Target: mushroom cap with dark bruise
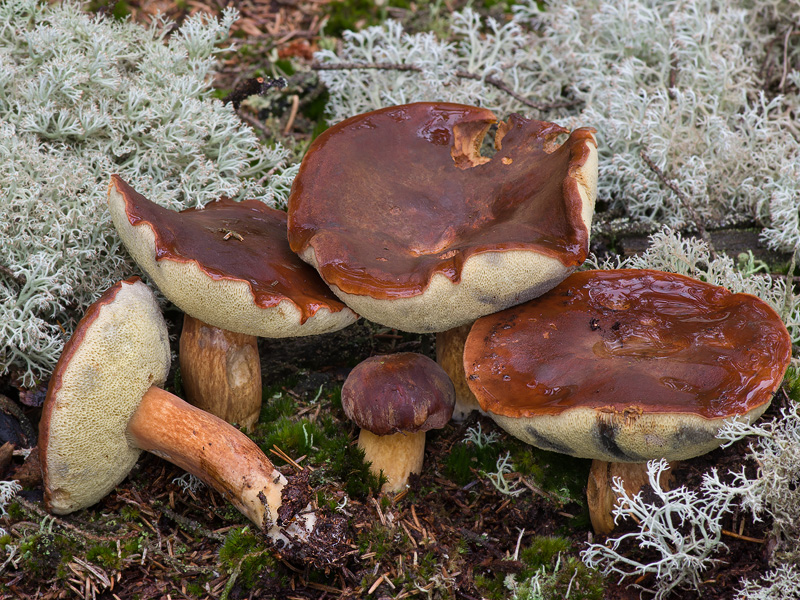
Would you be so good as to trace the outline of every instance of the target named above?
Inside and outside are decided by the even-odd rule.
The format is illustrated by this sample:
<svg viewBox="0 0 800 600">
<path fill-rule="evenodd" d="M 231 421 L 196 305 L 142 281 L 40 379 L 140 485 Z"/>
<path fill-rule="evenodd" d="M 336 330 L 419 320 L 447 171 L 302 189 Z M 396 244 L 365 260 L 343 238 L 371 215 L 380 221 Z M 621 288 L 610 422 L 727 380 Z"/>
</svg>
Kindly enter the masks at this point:
<svg viewBox="0 0 800 600">
<path fill-rule="evenodd" d="M 615 461 L 636 461 L 660 457 L 676 460 L 717 447 L 716 430 L 724 419 L 732 417 L 754 420 L 767 408 L 791 359 L 791 340 L 782 321 L 771 307 L 760 299 L 682 276 L 657 271 L 631 269 L 576 272 L 548 293 L 529 302 L 477 320 L 467 339 L 464 358 L 467 379 L 483 410 L 531 444 L 576 455 Z"/>
<path fill-rule="evenodd" d="M 313 269 L 299 259 L 290 249 L 286 237 L 286 214 L 256 200 L 234 201 L 223 199 L 210 203 L 201 209 L 188 209 L 178 213 L 159 206 L 137 192 L 118 176 L 113 175 L 109 191 L 109 203 L 114 223 L 130 253 L 169 299 L 187 313 L 211 325 L 242 333 L 272 337 L 303 335 L 333 331 L 351 323 L 358 317 L 335 297 Z"/>
<path fill-rule="evenodd" d="M 401 432 L 412 433 L 441 428 L 450 420 L 455 403 L 455 391 L 452 381 L 436 362 L 423 355 L 408 352 L 388 355 L 373 356 L 363 361 L 353 369 L 344 383 L 341 394 L 343 410 L 347 416 L 361 428 L 382 436 Z"/>
<path fill-rule="evenodd" d="M 337 295 L 363 316 L 380 323 L 410 331 L 440 331 L 525 300 L 553 286 L 586 259 L 596 186 L 596 145 L 591 128 L 576 129 L 560 144 L 558 139 L 570 132 L 556 124 L 526 119 L 516 114 L 498 126 L 495 156 L 489 159 L 478 152 L 484 136 L 497 117 L 486 109 L 449 103 L 419 103 L 387 108 L 349 118 L 322 133 L 308 149 L 289 198 L 289 242 L 294 251 L 315 266 Z M 427 324 L 424 314 L 437 312 L 428 308 L 420 311 L 422 325 L 413 326 L 415 317 L 395 316 L 380 301 L 406 300 L 427 295 L 436 276 L 457 287 L 467 278 L 479 278 L 466 265 L 482 255 L 482 272 L 495 272 L 470 292 L 471 298 L 460 299 L 449 289 L 435 295 L 447 307 Z M 516 254 L 536 255 L 538 262 L 524 263 Z M 396 302 L 396 312 L 408 313 L 409 303 Z"/>
</svg>

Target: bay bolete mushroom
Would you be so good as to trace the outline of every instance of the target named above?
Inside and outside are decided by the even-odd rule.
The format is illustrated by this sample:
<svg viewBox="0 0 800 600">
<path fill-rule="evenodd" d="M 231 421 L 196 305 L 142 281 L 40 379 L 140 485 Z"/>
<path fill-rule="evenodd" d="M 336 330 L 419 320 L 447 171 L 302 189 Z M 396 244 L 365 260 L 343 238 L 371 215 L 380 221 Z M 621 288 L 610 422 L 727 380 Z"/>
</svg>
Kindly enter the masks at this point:
<svg viewBox="0 0 800 600">
<path fill-rule="evenodd" d="M 445 427 L 451 416 L 455 400 L 453 384 L 448 376 L 436 362 L 421 354 L 407 352 L 370 357 L 358 364 L 347 377 L 341 392 L 342 406 L 345 414 L 361 428 L 357 445 L 365 452 L 365 460 L 371 462 L 371 470 L 376 476 L 383 472 L 387 479 L 382 491 L 396 492 L 405 488 L 409 475 L 421 473 L 427 430 Z"/>
<path fill-rule="evenodd" d="M 734 418 L 752 422 L 766 410 L 791 358 L 791 339 L 779 316 L 763 300 L 679 275 L 650 270 L 620 270 L 576 272 L 544 296 L 476 321 L 467 339 L 464 358 L 467 381 L 482 407 L 505 431 L 536 447 L 594 460 L 592 480 L 601 484 L 590 489 L 592 521 L 597 531 L 606 533 L 612 529 L 609 463 L 640 463 L 643 470 L 648 459 L 684 460 L 709 452 L 721 444 L 716 435 L 724 420 Z"/>
<path fill-rule="evenodd" d="M 570 132 L 561 126 L 512 114 L 507 121 L 498 124 L 494 142 L 496 151 L 492 158 L 479 154 L 483 139 L 498 118 L 488 109 L 450 103 L 426 102 L 385 108 L 352 117 L 328 129 L 311 144 L 293 184 L 289 200 L 288 240 L 293 250 L 315 267 L 337 296 L 359 314 L 376 323 L 408 332 L 442 332 L 472 323 L 475 319 L 536 297 L 556 285 L 585 260 L 597 188 L 597 151 L 593 128 L 580 128 Z M 457 387 L 455 418 L 464 418 L 476 405 L 459 366 L 465 334 L 437 335 L 437 354 L 458 357 L 457 362 L 441 362 Z"/>
<path fill-rule="evenodd" d="M 181 375 L 188 400 L 204 410 L 248 428 L 258 420 L 261 404 L 261 369 L 255 336 L 275 338 L 314 335 L 336 331 L 353 323 L 359 317 L 335 297 L 315 272 L 291 251 L 286 240 L 286 214 L 254 199 L 237 203 L 223 198 L 201 208 L 176 212 L 157 205 L 138 193 L 118 176 L 113 175 L 109 187 L 108 200 L 113 223 L 131 256 L 167 298 L 186 313 L 180 345 Z"/>
<path fill-rule="evenodd" d="M 46 507 L 55 514 L 67 514 L 98 502 L 126 477 L 144 449 L 181 467 L 214 488 L 271 538 L 287 542 L 287 534 L 303 541 L 312 530 L 316 519 L 312 513 L 296 515 L 284 522 L 278 517 L 286 480 L 252 440 L 228 423 L 187 403 L 159 387 L 165 381 L 171 364 L 167 329 L 152 291 L 136 277 L 114 284 L 88 310 L 62 352 L 51 379 L 40 423 L 40 448 Z"/>
<path fill-rule="evenodd" d="M 580 128 L 571 132 L 553 123 L 531 120 L 515 114 L 499 125 L 495 139 L 496 154 L 490 159 L 479 154 L 483 138 L 497 118 L 487 109 L 448 103 L 419 103 L 385 108 L 352 117 L 328 129 L 309 146 L 289 196 L 288 240 L 292 249 L 316 268 L 335 294 L 360 315 L 379 324 L 411 332 L 441 332 L 539 295 L 558 283 L 585 260 L 596 192 L 597 154 L 593 128 Z"/>
</svg>

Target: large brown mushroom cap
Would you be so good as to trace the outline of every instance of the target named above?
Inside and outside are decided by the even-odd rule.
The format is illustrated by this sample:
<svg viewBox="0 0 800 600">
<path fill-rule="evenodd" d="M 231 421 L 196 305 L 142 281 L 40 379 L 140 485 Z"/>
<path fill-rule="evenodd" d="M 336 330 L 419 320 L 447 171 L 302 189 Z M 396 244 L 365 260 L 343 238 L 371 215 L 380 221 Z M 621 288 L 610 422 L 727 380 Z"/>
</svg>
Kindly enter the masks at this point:
<svg viewBox="0 0 800 600">
<path fill-rule="evenodd" d="M 463 359 L 468 381 L 481 406 L 507 431 L 534 446 L 582 457 L 615 462 L 642 462 L 654 458 L 681 460 L 702 454 L 720 445 L 715 436 L 723 420 L 734 416 L 750 422 L 764 413 L 791 359 L 791 340 L 781 319 L 766 303 L 753 296 L 737 293 L 683 276 L 656 271 L 630 270 L 576 272 L 548 293 L 525 304 L 477 320 L 469 335 Z"/>
<path fill-rule="evenodd" d="M 109 187 L 109 206 L 113 222 L 131 256 L 167 297 L 183 311 L 210 325 L 236 332 L 265 337 L 283 337 L 320 334 L 338 330 L 354 322 L 358 317 L 334 296 L 314 271 L 293 254 L 286 240 L 286 214 L 255 200 L 236 202 L 222 199 L 198 210 L 191 209 L 177 213 L 150 202 L 115 174 Z"/>
<path fill-rule="evenodd" d="M 401 433 L 415 433 L 443 427 L 450 419 L 455 401 L 455 393 L 452 381 L 436 362 L 420 354 L 407 352 L 388 355 L 373 356 L 363 361 L 352 370 L 342 388 L 342 406 L 345 414 L 361 428 L 379 436 Z"/>
<path fill-rule="evenodd" d="M 137 277 L 113 285 L 89 309 L 65 347 L 52 375 L 40 424 L 40 447 L 46 505 L 55 514 L 65 514 L 93 504 L 103 498 L 126 476 L 137 460 L 141 451 L 127 442 L 126 433 L 128 422 L 148 389 L 165 381 L 169 371 L 170 353 L 167 329 L 154 296 Z"/>
<path fill-rule="evenodd" d="M 315 267 L 334 292 L 359 314 L 384 325 L 417 332 L 446 330 L 536 296 L 554 286 L 585 260 L 596 191 L 597 167 L 596 143 L 591 128 L 576 129 L 562 145 L 556 140 L 569 132 L 560 126 L 513 115 L 498 127 L 495 156 L 491 160 L 478 154 L 484 135 L 497 118 L 487 109 L 447 103 L 419 103 L 382 109 L 347 119 L 320 134 L 306 154 L 289 199 L 289 241 L 293 250 Z"/>
</svg>

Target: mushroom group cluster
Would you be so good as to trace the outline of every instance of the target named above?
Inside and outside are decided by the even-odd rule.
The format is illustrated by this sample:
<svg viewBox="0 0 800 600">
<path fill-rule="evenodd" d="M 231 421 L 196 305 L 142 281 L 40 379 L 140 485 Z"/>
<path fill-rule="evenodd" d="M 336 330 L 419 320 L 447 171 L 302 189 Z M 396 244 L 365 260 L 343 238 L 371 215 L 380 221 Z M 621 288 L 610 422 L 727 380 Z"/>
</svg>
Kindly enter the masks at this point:
<svg viewBox="0 0 800 600">
<path fill-rule="evenodd" d="M 599 466 L 661 457 L 680 461 L 716 447 L 715 431 L 724 418 L 755 419 L 764 411 L 787 366 L 792 346 L 781 320 L 761 301 L 679 276 L 651 271 L 574 272 L 586 259 L 597 184 L 597 148 L 592 128 L 568 129 L 515 115 L 502 123 L 487 109 L 447 103 L 417 103 L 360 114 L 328 129 L 311 144 L 292 188 L 286 214 L 255 200 L 236 202 L 226 199 L 178 213 L 152 203 L 115 174 L 107 193 L 112 222 L 131 256 L 154 285 L 186 314 L 180 344 L 181 374 L 188 403 L 161 389 L 171 365 L 167 331 L 152 291 L 138 278 L 117 283 L 89 308 L 64 351 L 51 380 L 41 425 L 46 505 L 55 513 L 67 513 L 96 503 L 125 477 L 143 449 L 155 453 L 206 481 L 273 539 L 305 540 L 315 525 L 310 510 L 279 519 L 284 478 L 244 432 L 259 419 L 262 375 L 255 338 L 326 334 L 347 326 L 360 317 L 405 332 L 437 332 L 437 362 L 413 352 L 371 357 L 353 369 L 342 389 L 342 408 L 360 429 L 359 443 L 375 473 L 386 477 L 385 491 L 400 491 L 422 467 L 426 432 L 480 409 L 510 433 L 537 447 L 594 459 Z M 482 151 L 485 135 L 495 126 L 493 151 Z"/>
</svg>

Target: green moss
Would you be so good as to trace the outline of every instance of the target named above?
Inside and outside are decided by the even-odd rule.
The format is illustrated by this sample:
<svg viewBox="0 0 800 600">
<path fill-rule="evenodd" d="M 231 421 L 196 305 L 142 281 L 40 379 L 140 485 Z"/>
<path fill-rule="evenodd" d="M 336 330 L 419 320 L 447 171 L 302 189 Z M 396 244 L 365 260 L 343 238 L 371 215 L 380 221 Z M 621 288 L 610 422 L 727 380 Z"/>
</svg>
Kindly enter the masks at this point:
<svg viewBox="0 0 800 600">
<path fill-rule="evenodd" d="M 74 543 L 67 537 L 50 533 L 39 532 L 23 539 L 18 546 L 18 554 L 21 559 L 21 570 L 38 579 L 45 580 L 55 577 L 61 579 L 67 574 L 66 565 L 74 554 Z"/>
<path fill-rule="evenodd" d="M 137 521 L 140 517 L 140 511 L 135 507 L 128 505 L 126 505 L 121 508 L 119 515 L 122 520 L 126 522 L 133 522 Z"/>
<path fill-rule="evenodd" d="M 122 567 L 122 558 L 118 553 L 116 547 L 116 543 L 108 543 L 90 547 L 86 552 L 86 560 L 106 568 L 119 569 Z"/>
<path fill-rule="evenodd" d="M 490 599 L 531 600 L 562 600 L 567 589 L 570 589 L 570 600 L 601 600 L 604 595 L 604 583 L 602 577 L 595 571 L 587 568 L 576 555 L 576 551 L 569 539 L 549 536 L 536 536 L 531 540 L 530 544 L 519 552 L 519 561 L 525 566 L 510 579 L 504 573 L 476 574 L 474 580 L 476 586 L 483 596 Z"/>
<path fill-rule="evenodd" d="M 226 567 L 229 573 L 237 573 L 237 582 L 246 588 L 250 588 L 258 581 L 259 574 L 267 570 L 273 570 L 277 564 L 275 559 L 259 537 L 251 531 L 249 527 L 242 527 L 230 531 L 219 551 L 220 563 Z"/>
<path fill-rule="evenodd" d="M 387 18 L 387 8 L 392 7 L 409 9 L 411 5 L 410 0 L 389 0 L 380 7 L 372 0 L 337 0 L 326 5 L 326 12 L 328 20 L 325 27 L 325 34 L 330 36 L 339 37 L 346 30 L 357 30 L 367 26 L 378 24 Z"/>
<path fill-rule="evenodd" d="M 785 375 L 783 384 L 787 394 L 793 401 L 800 402 L 800 371 L 796 367 L 790 366 L 787 370 Z"/>
<path fill-rule="evenodd" d="M 583 506 L 585 502 L 585 487 L 592 461 L 577 458 L 554 452 L 542 450 L 525 444 L 515 439 L 505 445 L 511 453 L 511 460 L 516 470 L 523 475 L 532 478 L 534 483 L 543 490 L 550 493 L 562 504 L 573 502 Z"/>
<path fill-rule="evenodd" d="M 499 444 L 491 444 L 480 447 L 470 442 L 455 444 L 444 460 L 444 473 L 455 483 L 461 486 L 466 485 L 476 478 L 476 471 L 492 472 L 496 470 L 496 464 L 502 448 Z"/>
</svg>

